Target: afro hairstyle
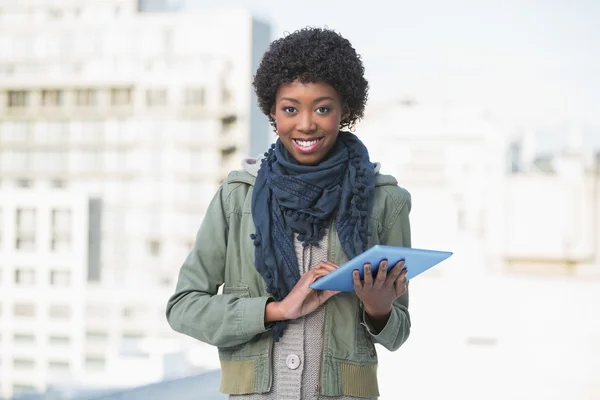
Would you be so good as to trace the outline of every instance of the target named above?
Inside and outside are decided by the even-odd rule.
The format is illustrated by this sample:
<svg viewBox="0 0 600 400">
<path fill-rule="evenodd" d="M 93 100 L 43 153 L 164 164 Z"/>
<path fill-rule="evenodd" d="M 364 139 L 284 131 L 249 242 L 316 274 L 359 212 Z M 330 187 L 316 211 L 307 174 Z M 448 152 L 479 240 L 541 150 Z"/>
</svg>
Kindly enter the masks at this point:
<svg viewBox="0 0 600 400">
<path fill-rule="evenodd" d="M 333 87 L 340 95 L 344 103 L 349 109 L 349 114 L 340 123 L 340 129 L 347 128 L 352 130 L 356 122 L 362 118 L 368 96 L 369 85 L 364 76 L 364 67 L 361 59 L 349 41 L 333 30 L 317 28 L 305 28 L 294 32 L 272 42 L 263 56 L 254 78 L 253 84 L 261 111 L 269 118 L 271 125 L 275 128 L 275 122 L 271 115 L 272 108 L 274 104 L 277 90 L 283 84 L 299 81 L 303 83 L 325 82 Z"/>
</svg>

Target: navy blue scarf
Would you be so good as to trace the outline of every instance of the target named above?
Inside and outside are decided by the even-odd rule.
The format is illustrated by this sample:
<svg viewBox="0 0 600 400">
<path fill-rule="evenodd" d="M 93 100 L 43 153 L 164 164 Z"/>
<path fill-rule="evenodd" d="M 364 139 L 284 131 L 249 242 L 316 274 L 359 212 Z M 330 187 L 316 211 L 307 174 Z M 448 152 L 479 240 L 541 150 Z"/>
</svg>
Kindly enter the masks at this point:
<svg viewBox="0 0 600 400">
<path fill-rule="evenodd" d="M 283 300 L 299 280 L 300 274 L 294 246 L 294 233 L 298 233 L 298 239 L 306 246 L 319 243 L 334 214 L 339 239 L 347 256 L 351 258 L 367 250 L 369 214 L 374 187 L 375 173 L 366 147 L 354 134 L 340 131 L 336 144 L 327 159 L 315 166 L 300 165 L 289 153 L 279 139 L 265 155 L 257 176 L 253 193 L 251 209 L 256 231 L 252 236 L 255 246 L 255 266 L 266 282 L 268 292 L 278 301 Z M 283 321 L 275 324 L 274 333 L 275 341 L 281 337 L 288 323 Z"/>
</svg>

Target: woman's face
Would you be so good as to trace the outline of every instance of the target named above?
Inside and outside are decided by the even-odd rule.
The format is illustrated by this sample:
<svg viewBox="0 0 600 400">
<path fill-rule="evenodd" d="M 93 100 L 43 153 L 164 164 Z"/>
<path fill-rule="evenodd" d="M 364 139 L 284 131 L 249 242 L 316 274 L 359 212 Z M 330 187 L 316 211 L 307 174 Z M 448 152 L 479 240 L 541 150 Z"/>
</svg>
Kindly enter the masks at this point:
<svg viewBox="0 0 600 400">
<path fill-rule="evenodd" d="M 312 83 L 302 83 L 297 81 L 280 86 L 276 94 L 275 103 L 270 114 L 276 122 L 277 133 L 283 144 L 298 163 L 304 165 L 316 165 L 326 158 L 328 154 L 335 145 L 342 119 L 347 116 L 348 110 L 337 92 L 331 85 L 322 82 Z"/>
</svg>

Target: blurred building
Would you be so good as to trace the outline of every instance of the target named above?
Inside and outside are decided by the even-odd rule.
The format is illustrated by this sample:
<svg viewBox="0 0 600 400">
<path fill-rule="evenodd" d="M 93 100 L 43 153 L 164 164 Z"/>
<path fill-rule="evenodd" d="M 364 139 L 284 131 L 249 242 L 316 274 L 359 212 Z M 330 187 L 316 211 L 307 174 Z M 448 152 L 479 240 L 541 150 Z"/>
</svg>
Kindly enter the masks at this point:
<svg viewBox="0 0 600 400">
<path fill-rule="evenodd" d="M 500 257 L 512 271 L 546 273 L 591 273 L 600 277 L 600 170 L 600 151 L 586 144 L 581 129 L 572 129 L 564 132 L 567 142 L 562 150 L 548 153 L 536 151 L 536 142 L 532 133 L 528 132 L 512 143 L 513 153 L 510 162 L 515 167 L 507 177 L 504 198 L 501 208 L 492 210 L 491 214 L 495 216 L 499 242 L 503 244 Z"/>
<path fill-rule="evenodd" d="M 74 380 L 92 380 L 105 374 L 110 363 L 109 354 L 123 342 L 172 336 L 164 316 L 165 303 L 174 286 L 177 270 L 190 249 L 208 202 L 229 170 L 239 167 L 240 158 L 264 151 L 271 141 L 270 125 L 254 103 L 251 78 L 270 39 L 270 26 L 241 11 L 202 13 L 180 12 L 158 13 L 154 3 L 131 0 L 14 1 L 0 0 L 0 305 L 0 398 L 24 390 L 40 390 L 68 375 Z"/>
<path fill-rule="evenodd" d="M 600 157 L 579 130 L 562 130 L 566 143 L 560 151 L 543 152 L 530 132 L 510 142 L 510 131 L 477 110 L 404 101 L 379 108 L 372 106 L 356 131 L 369 148 L 373 160 L 382 162 L 382 172 L 392 173 L 412 195 L 411 227 L 414 247 L 451 250 L 455 255 L 411 282 L 411 339 L 396 353 L 380 352 L 381 399 L 394 399 L 402 396 L 415 399 L 448 398 L 474 399 L 572 399 L 589 400 L 599 398 L 600 354 L 600 321 L 597 317 L 600 300 L 600 242 L 598 232 L 600 225 Z M 397 372 L 405 371 L 399 393 Z"/>
<path fill-rule="evenodd" d="M 456 250 L 458 245 L 470 246 L 473 240 L 486 236 L 486 209 L 490 200 L 494 199 L 505 174 L 506 153 L 503 132 L 487 115 L 479 110 L 442 104 L 422 104 L 410 99 L 369 108 L 364 121 L 358 126 L 357 133 L 369 148 L 371 159 L 382 163 L 382 172 L 394 175 L 401 186 L 409 190 L 412 197 L 411 228 L 414 247 Z M 459 251 L 459 256 L 447 261 L 461 268 L 466 268 L 467 263 L 456 261 L 461 255 Z M 483 249 L 477 248 L 477 255 L 470 253 L 473 257 L 483 257 Z M 445 272 L 432 270 L 432 274 Z"/>
</svg>

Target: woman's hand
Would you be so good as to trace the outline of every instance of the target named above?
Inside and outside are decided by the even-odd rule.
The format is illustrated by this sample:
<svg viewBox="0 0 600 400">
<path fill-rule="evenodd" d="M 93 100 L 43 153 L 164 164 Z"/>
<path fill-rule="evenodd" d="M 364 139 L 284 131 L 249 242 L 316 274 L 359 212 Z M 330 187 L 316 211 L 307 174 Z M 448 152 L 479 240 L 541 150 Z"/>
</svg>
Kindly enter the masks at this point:
<svg viewBox="0 0 600 400">
<path fill-rule="evenodd" d="M 309 286 L 318 279 L 334 271 L 338 266 L 328 261 L 318 264 L 302 275 L 300 279 L 289 294 L 281 302 L 276 302 L 268 303 L 266 307 L 265 318 L 266 323 L 282 320 L 293 320 L 311 313 L 333 296 L 340 292 L 336 291 L 325 290 L 323 291 L 311 289 Z"/>
<path fill-rule="evenodd" d="M 355 292 L 364 305 L 364 309 L 374 324 L 379 325 L 382 329 L 387 321 L 392 310 L 392 305 L 394 301 L 405 293 L 407 280 L 406 275 L 407 271 L 404 267 L 404 261 L 400 261 L 387 273 L 388 262 L 385 260 L 380 263 L 377 275 L 374 280 L 370 264 L 364 264 L 364 280 L 361 282 L 359 271 L 355 270 L 353 274 Z"/>
</svg>

